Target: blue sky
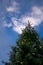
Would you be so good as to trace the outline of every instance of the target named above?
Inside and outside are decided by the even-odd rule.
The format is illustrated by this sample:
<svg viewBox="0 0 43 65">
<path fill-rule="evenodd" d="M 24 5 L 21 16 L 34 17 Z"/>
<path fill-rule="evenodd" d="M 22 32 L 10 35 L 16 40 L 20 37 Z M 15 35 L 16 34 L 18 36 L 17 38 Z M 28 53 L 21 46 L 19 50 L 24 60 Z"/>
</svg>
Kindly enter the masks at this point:
<svg viewBox="0 0 43 65">
<path fill-rule="evenodd" d="M 0 65 L 2 65 L 1 61 L 3 60 L 8 61 L 8 54 L 11 49 L 12 44 L 13 45 L 16 45 L 16 41 L 18 37 L 18 35 L 22 33 L 22 31 L 26 26 L 28 23 L 28 19 L 30 23 L 36 30 L 37 30 L 39 35 L 40 35 L 41 39 L 43 36 L 43 0 L 0 0 Z"/>
</svg>

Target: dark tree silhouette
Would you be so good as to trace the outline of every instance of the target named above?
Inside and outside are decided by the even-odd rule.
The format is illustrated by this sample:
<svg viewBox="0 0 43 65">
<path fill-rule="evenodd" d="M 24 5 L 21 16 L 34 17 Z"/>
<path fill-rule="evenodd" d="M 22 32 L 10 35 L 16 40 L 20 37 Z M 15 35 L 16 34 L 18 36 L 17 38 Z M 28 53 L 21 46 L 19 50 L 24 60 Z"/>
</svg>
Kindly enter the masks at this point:
<svg viewBox="0 0 43 65">
<path fill-rule="evenodd" d="M 41 40 L 40 42 L 39 36 L 32 26 L 31 26 L 29 22 L 28 24 L 25 29 L 24 29 L 22 33 L 17 41 L 17 44 L 15 48 L 13 45 L 11 52 L 10 50 L 9 59 L 9 63 L 3 63 L 6 65 L 43 65 L 43 46 L 41 44 Z"/>
</svg>

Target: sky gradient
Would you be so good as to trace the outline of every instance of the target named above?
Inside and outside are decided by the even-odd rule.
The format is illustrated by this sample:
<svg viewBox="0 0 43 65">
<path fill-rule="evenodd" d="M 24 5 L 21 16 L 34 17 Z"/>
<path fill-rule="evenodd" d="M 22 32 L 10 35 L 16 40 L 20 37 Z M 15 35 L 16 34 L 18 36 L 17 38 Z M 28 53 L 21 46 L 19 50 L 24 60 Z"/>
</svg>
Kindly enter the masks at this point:
<svg viewBox="0 0 43 65">
<path fill-rule="evenodd" d="M 22 31 L 26 26 L 28 24 L 28 20 L 32 26 L 36 29 L 40 37 L 43 38 L 43 0 L 0 0 L 0 61 L 0 65 L 4 65 L 1 63 L 2 60 L 8 61 L 8 54 L 11 49 L 11 46 L 16 45 L 16 40 L 18 39 L 18 35 L 22 33 Z"/>
</svg>

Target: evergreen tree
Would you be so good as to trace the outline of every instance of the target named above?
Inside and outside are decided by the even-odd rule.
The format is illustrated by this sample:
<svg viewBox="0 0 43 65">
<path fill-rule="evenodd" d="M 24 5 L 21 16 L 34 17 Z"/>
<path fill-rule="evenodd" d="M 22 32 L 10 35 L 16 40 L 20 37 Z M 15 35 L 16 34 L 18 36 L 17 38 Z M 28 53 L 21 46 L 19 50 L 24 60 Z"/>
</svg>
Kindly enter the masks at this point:
<svg viewBox="0 0 43 65">
<path fill-rule="evenodd" d="M 10 50 L 10 56 L 9 54 L 10 58 L 9 56 L 10 60 L 9 58 L 9 63 L 5 63 L 5 65 L 43 65 L 43 46 L 42 46 L 40 41 L 39 36 L 36 31 L 35 31 L 33 27 L 32 28 L 29 22 L 28 24 L 25 29 L 24 29 L 22 33 L 17 41 L 17 44 L 15 48 L 13 45 L 12 50 L 11 52 Z"/>
</svg>

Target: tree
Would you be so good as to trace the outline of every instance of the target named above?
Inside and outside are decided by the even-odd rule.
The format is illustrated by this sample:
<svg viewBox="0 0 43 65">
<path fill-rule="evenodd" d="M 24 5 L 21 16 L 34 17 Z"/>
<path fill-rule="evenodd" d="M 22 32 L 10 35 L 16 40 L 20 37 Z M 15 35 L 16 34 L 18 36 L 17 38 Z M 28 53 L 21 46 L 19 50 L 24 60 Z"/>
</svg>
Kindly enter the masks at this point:
<svg viewBox="0 0 43 65">
<path fill-rule="evenodd" d="M 5 61 L 5 65 L 7 64 L 8 65 L 43 65 L 43 46 L 41 44 L 39 36 L 32 26 L 31 26 L 29 22 L 28 24 L 25 29 L 24 29 L 22 33 L 17 41 L 17 45 L 14 47 L 13 45 L 11 52 L 10 50 L 9 59 L 10 57 L 9 62 L 10 63 L 6 63 Z"/>
</svg>

